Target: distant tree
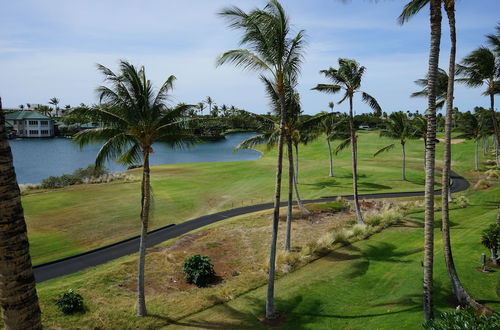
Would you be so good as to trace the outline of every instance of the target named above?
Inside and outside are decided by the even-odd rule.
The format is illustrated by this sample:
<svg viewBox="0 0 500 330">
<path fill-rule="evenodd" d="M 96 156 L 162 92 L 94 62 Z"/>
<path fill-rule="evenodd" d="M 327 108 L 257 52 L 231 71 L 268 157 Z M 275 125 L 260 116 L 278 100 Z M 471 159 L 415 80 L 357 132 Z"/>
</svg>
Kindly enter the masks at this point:
<svg viewBox="0 0 500 330">
<path fill-rule="evenodd" d="M 411 122 L 406 115 L 402 112 L 395 112 L 391 114 L 386 122 L 386 129 L 380 132 L 380 136 L 389 138 L 398 139 L 401 145 L 402 149 L 402 180 L 407 182 L 406 171 L 406 156 L 405 147 L 407 140 L 415 137 L 414 130 Z M 382 148 L 373 155 L 376 156 L 381 153 L 388 151 L 394 148 L 395 144 L 393 143 Z"/>
<path fill-rule="evenodd" d="M 29 111 L 31 108 L 31 104 L 29 103 L 27 103 L 27 107 Z"/>
<path fill-rule="evenodd" d="M 199 110 L 200 115 L 203 115 L 203 111 L 205 108 L 205 103 L 201 102 L 200 101 L 197 105 L 197 107 Z"/>
<path fill-rule="evenodd" d="M 58 117 L 59 108 L 58 106 L 59 102 L 60 102 L 58 98 L 54 97 L 49 100 L 49 104 L 54 105 L 54 106 L 56 113 L 56 117 Z"/>
<path fill-rule="evenodd" d="M 219 107 L 217 105 L 213 105 L 213 107 L 211 111 L 212 118 L 213 117 L 218 117 L 219 113 Z"/>
<path fill-rule="evenodd" d="M 212 114 L 212 107 L 213 101 L 211 97 L 209 96 L 208 95 L 205 101 L 205 102 L 209 107 L 209 114 Z"/>
<path fill-rule="evenodd" d="M 144 67 L 138 68 L 123 60 L 120 63 L 120 72 L 116 74 L 102 65 L 98 65 L 98 69 L 104 74 L 106 80 L 111 86 L 101 86 L 96 89 L 100 96 L 101 105 L 86 109 L 91 115 L 99 118 L 104 127 L 85 130 L 75 134 L 75 140 L 81 146 L 98 142 L 104 142 L 96 158 L 95 165 L 98 169 L 103 166 L 107 159 L 116 159 L 123 164 L 136 164 L 142 160 L 143 166 L 143 172 L 141 188 L 141 228 L 139 254 L 137 289 L 138 294 L 137 315 L 141 317 L 147 315 L 145 299 L 144 280 L 145 259 L 151 200 L 150 171 L 150 163 L 149 158 L 153 150 L 153 143 L 164 143 L 173 147 L 177 147 L 192 143 L 195 139 L 185 128 L 184 114 L 191 106 L 181 105 L 171 108 L 167 106 L 165 102 L 176 78 L 171 74 L 155 94 L 151 81 L 146 78 Z"/>
<path fill-rule="evenodd" d="M 441 109 L 444 105 L 446 101 L 447 95 L 448 75 L 444 69 L 438 68 L 438 72 L 436 90 L 436 108 Z M 423 79 L 418 79 L 414 83 L 423 88 L 422 90 L 412 93 L 410 97 L 428 97 L 428 79 L 427 78 Z"/>
<path fill-rule="evenodd" d="M 484 246 L 490 250 L 491 254 L 491 261 L 493 265 L 498 266 L 498 258 L 497 254 L 500 238 L 500 225 L 495 223 L 490 225 L 487 229 L 483 231 L 481 237 L 481 241 Z"/>
<path fill-rule="evenodd" d="M 22 110 L 24 110 L 24 105 L 22 104 L 18 106 L 20 107 L 19 108 Z"/>
<path fill-rule="evenodd" d="M 488 125 L 486 116 L 486 112 L 478 112 L 475 114 L 471 114 L 470 112 L 464 113 L 459 124 L 458 129 L 463 133 L 459 135 L 458 134 L 457 138 L 463 138 L 471 140 L 474 140 L 475 146 L 474 162 L 474 166 L 475 170 L 479 170 L 478 154 L 478 150 L 479 140 L 486 135 L 487 135 L 488 129 L 487 130 Z"/>
<path fill-rule="evenodd" d="M 327 70 L 320 71 L 327 78 L 331 80 L 335 84 L 319 84 L 312 89 L 328 93 L 336 93 L 342 90 L 344 91 L 344 95 L 339 103 L 344 102 L 347 98 L 349 101 L 349 110 L 350 136 L 352 155 L 353 185 L 355 208 L 358 223 L 364 223 L 359 205 L 357 175 L 357 141 L 354 124 L 353 107 L 353 98 L 356 93 L 361 93 L 363 101 L 369 105 L 380 117 L 382 111 L 376 99 L 367 93 L 360 90 L 362 77 L 365 71 L 365 67 L 360 65 L 355 60 L 339 58 L 339 68 L 335 69 L 331 67 Z"/>
</svg>

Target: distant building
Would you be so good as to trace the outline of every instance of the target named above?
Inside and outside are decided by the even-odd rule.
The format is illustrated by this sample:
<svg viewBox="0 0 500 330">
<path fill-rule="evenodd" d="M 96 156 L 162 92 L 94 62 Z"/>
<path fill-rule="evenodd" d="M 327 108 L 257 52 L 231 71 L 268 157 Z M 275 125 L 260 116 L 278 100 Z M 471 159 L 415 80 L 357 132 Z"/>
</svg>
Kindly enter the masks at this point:
<svg viewBox="0 0 500 330">
<path fill-rule="evenodd" d="M 54 122 L 51 118 L 34 111 L 15 111 L 17 112 L 6 113 L 5 116 L 6 122 L 11 126 L 12 134 L 18 137 L 27 137 L 31 138 L 34 137 L 38 138 L 45 137 L 54 137 Z"/>
</svg>

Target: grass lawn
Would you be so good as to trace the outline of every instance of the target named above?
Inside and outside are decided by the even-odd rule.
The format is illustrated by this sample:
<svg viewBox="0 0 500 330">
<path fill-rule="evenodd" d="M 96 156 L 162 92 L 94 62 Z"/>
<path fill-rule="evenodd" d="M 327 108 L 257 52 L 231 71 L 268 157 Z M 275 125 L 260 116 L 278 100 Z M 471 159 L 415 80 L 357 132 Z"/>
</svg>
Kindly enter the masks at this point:
<svg viewBox="0 0 500 330">
<path fill-rule="evenodd" d="M 23 195 L 23 204 L 27 221 L 33 261 L 37 264 L 91 249 L 139 234 L 139 214 L 140 182 L 130 182 L 74 186 L 52 191 Z M 215 163 L 175 164 L 152 167 L 152 182 L 154 201 L 151 229 L 173 223 L 179 223 L 195 217 L 239 206 L 271 201 L 274 192 L 275 150 L 265 151 L 263 158 L 254 161 Z M 360 193 L 380 192 L 423 191 L 423 141 L 409 141 L 407 148 L 407 183 L 401 180 L 401 152 L 399 147 L 374 159 L 373 152 L 394 141 L 378 137 L 378 132 L 360 132 L 359 155 Z M 300 149 L 300 189 L 303 199 L 352 193 L 350 163 L 350 150 L 345 150 L 334 158 L 334 178 L 328 177 L 328 157 L 327 146 L 324 141 L 317 141 Z M 465 170 L 472 165 L 473 143 L 454 144 L 455 160 L 454 168 Z M 139 169 L 131 172 L 139 174 Z M 285 174 L 284 189 L 287 181 Z"/>
<path fill-rule="evenodd" d="M 286 314 L 286 328 L 293 329 L 420 329 L 423 318 L 421 300 L 422 289 L 423 231 L 423 211 L 411 214 L 411 219 L 402 225 L 393 227 L 362 241 L 338 250 L 278 280 L 276 288 L 278 310 Z M 500 310 L 500 270 L 488 275 L 476 270 L 482 252 L 487 252 L 479 241 L 481 231 L 496 220 L 496 204 L 500 199 L 500 184 L 486 191 L 468 192 L 472 206 L 451 211 L 453 248 L 457 270 L 465 287 L 472 296 L 496 310 Z M 221 304 L 176 322 L 173 328 L 201 325 L 232 328 L 240 326 L 254 328 L 262 327 L 259 320 L 264 310 L 266 287 L 262 287 L 227 303 Z M 455 306 L 442 254 L 441 232 L 436 228 L 435 279 L 434 283 L 435 307 L 440 311 L 450 310 Z"/>
</svg>

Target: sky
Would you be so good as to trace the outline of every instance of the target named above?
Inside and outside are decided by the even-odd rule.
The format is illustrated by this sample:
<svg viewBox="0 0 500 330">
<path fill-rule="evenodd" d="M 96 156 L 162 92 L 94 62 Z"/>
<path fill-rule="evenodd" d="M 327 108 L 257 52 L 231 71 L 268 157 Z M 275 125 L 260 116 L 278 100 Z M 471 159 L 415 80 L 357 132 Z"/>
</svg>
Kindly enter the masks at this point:
<svg viewBox="0 0 500 330">
<path fill-rule="evenodd" d="M 97 62 L 117 71 L 119 59 L 124 59 L 136 65 L 145 65 L 147 76 L 159 87 L 171 74 L 177 77 L 172 95 L 172 103 L 182 102 L 196 104 L 209 96 L 219 105 L 226 104 L 258 113 L 264 113 L 270 110 L 264 88 L 256 72 L 247 72 L 228 64 L 217 68 L 215 63 L 218 56 L 227 50 L 239 48 L 240 32 L 230 29 L 217 13 L 227 6 L 235 5 L 246 11 L 258 7 L 264 7 L 267 1 L 239 0 L 132 0 L 20 0 L 3 2 L 0 14 L 0 93 L 4 108 L 16 107 L 20 104 L 47 104 L 51 97 L 59 97 L 61 108 L 65 105 L 92 104 L 98 101 L 95 88 L 105 83 L 96 68 Z M 408 97 L 411 93 L 419 89 L 413 81 L 424 77 L 427 71 L 429 36 L 428 8 L 402 27 L 396 20 L 407 0 L 353 1 L 323 0 L 282 0 L 291 22 L 293 35 L 303 29 L 306 33 L 307 46 L 298 87 L 304 113 L 313 114 L 328 109 L 328 101 L 340 101 L 341 95 L 329 95 L 310 90 L 318 83 L 329 83 L 319 74 L 320 70 L 338 66 L 338 58 L 353 58 L 367 69 L 360 89 L 374 95 L 385 112 L 424 110 L 427 103 L 426 99 Z M 485 44 L 484 35 L 495 31 L 495 27 L 500 21 L 500 0 L 462 0 L 457 2 L 457 60 L 461 59 L 474 49 Z M 455 104 L 463 112 L 476 106 L 489 107 L 488 98 L 481 95 L 482 89 L 471 89 L 458 84 L 455 94 Z M 444 15 L 440 67 L 447 70 L 449 48 L 447 19 Z M 370 112 L 369 108 L 359 99 L 355 99 L 354 108 L 357 113 Z M 344 104 L 335 106 L 335 111 L 346 111 L 348 106 Z"/>
</svg>

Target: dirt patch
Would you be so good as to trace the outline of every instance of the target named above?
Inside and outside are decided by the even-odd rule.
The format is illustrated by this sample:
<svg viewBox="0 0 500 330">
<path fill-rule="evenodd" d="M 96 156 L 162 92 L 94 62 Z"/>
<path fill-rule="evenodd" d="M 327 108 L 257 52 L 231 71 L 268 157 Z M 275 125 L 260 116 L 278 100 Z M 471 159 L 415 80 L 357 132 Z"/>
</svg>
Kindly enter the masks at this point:
<svg viewBox="0 0 500 330">
<path fill-rule="evenodd" d="M 451 144 L 456 144 L 461 143 L 465 141 L 465 139 L 451 139 Z M 442 138 L 437 139 L 441 142 L 444 142 L 444 139 Z"/>
</svg>

